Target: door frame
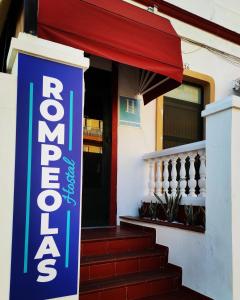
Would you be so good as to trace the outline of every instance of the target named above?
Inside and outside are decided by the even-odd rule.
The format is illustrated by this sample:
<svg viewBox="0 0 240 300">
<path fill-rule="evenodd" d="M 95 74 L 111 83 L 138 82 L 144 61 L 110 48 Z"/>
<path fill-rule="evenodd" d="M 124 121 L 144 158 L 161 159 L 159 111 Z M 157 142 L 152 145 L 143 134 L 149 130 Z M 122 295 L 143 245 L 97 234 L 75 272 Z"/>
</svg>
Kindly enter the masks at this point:
<svg viewBox="0 0 240 300">
<path fill-rule="evenodd" d="M 117 139 L 118 141 L 118 63 L 114 62 L 112 62 L 112 76 L 113 80 L 112 85 L 112 122 L 111 145 L 111 156 L 110 177 L 111 175 L 110 184 L 110 194 L 109 217 L 109 225 L 112 226 L 116 226 L 117 218 L 117 164 L 118 154 L 117 156 L 118 148 L 118 144 Z"/>
</svg>

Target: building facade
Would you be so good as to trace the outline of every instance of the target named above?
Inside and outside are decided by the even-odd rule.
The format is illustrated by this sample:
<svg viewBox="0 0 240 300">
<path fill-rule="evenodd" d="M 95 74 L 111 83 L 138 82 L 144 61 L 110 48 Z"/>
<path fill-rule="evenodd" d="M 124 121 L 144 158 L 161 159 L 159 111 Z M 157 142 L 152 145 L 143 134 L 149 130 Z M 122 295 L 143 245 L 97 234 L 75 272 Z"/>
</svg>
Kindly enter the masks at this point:
<svg viewBox="0 0 240 300">
<path fill-rule="evenodd" d="M 240 276 L 239 259 L 238 183 L 240 179 L 238 151 L 240 146 L 238 141 L 240 105 L 239 91 L 240 45 L 240 4 L 223 1 L 203 1 L 194 6 L 191 1 L 157 1 L 151 0 L 102 2 L 97 4 L 95 0 L 73 1 L 68 5 L 61 2 L 49 5 L 48 1 L 33 2 L 27 1 L 16 17 L 12 30 L 8 30 L 14 8 L 13 3 L 6 5 L 5 24 L 2 28 L 2 39 L 5 50 L 1 52 L 2 71 L 7 70 L 0 74 L 1 96 L 0 115 L 1 123 L 0 130 L 4 143 L 0 153 L 1 183 L 0 187 L 7 202 L 2 201 L 1 220 L 9 226 L 1 228 L 1 234 L 7 238 L 4 253 L 0 258 L 6 272 L 3 299 L 8 299 L 10 276 L 10 269 L 5 262 L 11 262 L 13 201 L 16 153 L 16 123 L 18 71 L 16 53 L 23 53 L 68 65 L 82 68 L 84 72 L 84 95 L 82 160 L 83 166 L 82 172 L 81 223 L 84 228 L 117 226 L 121 221 L 156 229 L 156 243 L 169 247 L 169 262 L 183 267 L 183 285 L 216 300 L 240 299 L 238 281 Z M 182 196 L 181 210 L 184 215 L 184 205 L 203 209 L 200 226 L 186 226 L 186 215 L 179 221 L 180 225 L 167 224 L 158 216 L 154 222 L 149 214 L 143 219 L 139 218 L 139 209 L 144 201 L 146 207 L 157 201 L 154 192 L 164 201 L 164 192 L 174 197 L 179 189 Z M 73 136 L 82 136 L 74 125 Z M 119 26 L 118 32 L 105 21 L 112 21 L 112 26 Z M 132 36 L 127 32 L 127 28 L 134 28 Z M 120 34 L 111 39 L 111 32 Z M 79 4 L 85 11 L 77 10 Z M 11 48 L 7 50 L 11 38 Z M 103 17 L 106 10 L 107 20 Z M 136 34 L 142 31 L 141 36 Z"/>
</svg>

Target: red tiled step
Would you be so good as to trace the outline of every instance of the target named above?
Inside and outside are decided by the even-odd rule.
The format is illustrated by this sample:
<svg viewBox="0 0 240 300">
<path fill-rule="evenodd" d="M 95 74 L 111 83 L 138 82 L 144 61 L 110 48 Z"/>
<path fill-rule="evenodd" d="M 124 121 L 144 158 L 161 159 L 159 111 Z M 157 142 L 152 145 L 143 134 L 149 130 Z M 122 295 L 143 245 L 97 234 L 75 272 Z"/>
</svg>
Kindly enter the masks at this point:
<svg viewBox="0 0 240 300">
<path fill-rule="evenodd" d="M 141 250 L 145 249 L 154 248 L 155 240 L 152 234 L 139 231 L 133 231 L 122 229 L 117 228 L 112 230 L 100 230 L 102 229 L 94 230 L 86 230 L 88 229 L 82 231 L 81 246 L 81 256 L 107 255 L 108 254 L 123 253 Z"/>
<path fill-rule="evenodd" d="M 181 283 L 181 268 L 174 266 L 168 266 L 164 272 L 158 271 L 147 272 L 131 274 L 130 275 L 120 276 L 106 280 L 97 280 L 80 285 L 80 300 L 134 300 L 139 299 L 145 297 L 153 296 L 172 291 L 176 290 L 180 287 Z"/>
<path fill-rule="evenodd" d="M 91 280 L 107 278 L 133 273 L 158 270 L 163 270 L 167 263 L 168 257 L 168 247 L 160 246 L 153 249 L 141 250 L 142 251 L 124 253 L 104 255 L 105 256 L 88 256 L 82 257 L 81 262 L 81 276 L 80 274 L 81 283 Z"/>
<path fill-rule="evenodd" d="M 145 298 L 141 298 L 140 300 L 212 300 L 211 298 L 207 297 L 196 292 L 190 289 L 185 287 L 181 287 L 179 290 L 175 291 L 169 293 L 156 296 L 149 297 Z"/>
<path fill-rule="evenodd" d="M 81 232 L 81 241 L 106 240 L 118 238 L 135 237 L 144 235 L 148 234 L 148 235 L 153 233 L 153 231 L 144 231 L 139 229 L 140 225 L 133 228 L 131 226 L 130 228 L 125 225 L 121 226 L 120 228 L 120 226 L 109 228 L 98 228 L 94 229 L 90 228 L 89 229 L 83 228 Z"/>
</svg>

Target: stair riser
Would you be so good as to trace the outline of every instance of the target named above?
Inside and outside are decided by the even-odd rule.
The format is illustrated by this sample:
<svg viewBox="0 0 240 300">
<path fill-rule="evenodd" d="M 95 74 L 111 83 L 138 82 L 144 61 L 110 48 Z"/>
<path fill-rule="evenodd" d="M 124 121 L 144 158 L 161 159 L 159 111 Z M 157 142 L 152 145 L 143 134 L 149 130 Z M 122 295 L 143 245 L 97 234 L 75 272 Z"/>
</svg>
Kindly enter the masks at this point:
<svg viewBox="0 0 240 300">
<path fill-rule="evenodd" d="M 85 294 L 81 292 L 79 300 L 135 300 L 140 299 L 144 297 L 148 297 L 162 294 L 171 291 L 175 290 L 178 288 L 181 281 L 179 277 L 172 278 L 165 278 L 160 280 L 156 280 L 147 282 L 143 282 L 132 285 L 120 287 L 115 288 L 102 291 L 96 291 L 91 293 Z"/>
<path fill-rule="evenodd" d="M 145 249 L 149 248 L 153 248 L 155 242 L 152 236 L 148 236 L 144 237 L 134 238 L 119 239 L 102 241 L 90 241 L 86 242 L 82 241 L 81 248 L 81 256 L 85 256 L 104 255 L 109 254 L 124 253 L 132 251 L 136 251 Z"/>
<path fill-rule="evenodd" d="M 131 259 L 121 260 L 110 262 L 86 265 L 81 266 L 81 272 L 80 279 L 82 283 L 93 280 L 100 279 L 115 277 L 116 276 L 142 272 L 146 271 L 163 270 L 167 263 L 167 256 L 161 255 L 156 255 L 148 257 L 140 257 Z"/>
</svg>

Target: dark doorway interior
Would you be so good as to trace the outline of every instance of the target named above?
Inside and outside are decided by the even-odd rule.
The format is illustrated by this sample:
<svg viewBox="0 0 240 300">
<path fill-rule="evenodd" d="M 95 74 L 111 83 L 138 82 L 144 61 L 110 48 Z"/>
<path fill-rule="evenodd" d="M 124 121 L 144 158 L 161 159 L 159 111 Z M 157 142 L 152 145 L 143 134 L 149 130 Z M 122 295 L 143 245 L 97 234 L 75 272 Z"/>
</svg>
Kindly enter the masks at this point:
<svg viewBox="0 0 240 300">
<path fill-rule="evenodd" d="M 90 67 L 85 74 L 85 105 L 84 114 L 85 118 L 84 123 L 83 158 L 83 167 L 82 218 L 82 226 L 86 227 L 109 226 L 110 195 L 111 146 L 112 106 L 112 72 Z"/>
</svg>

